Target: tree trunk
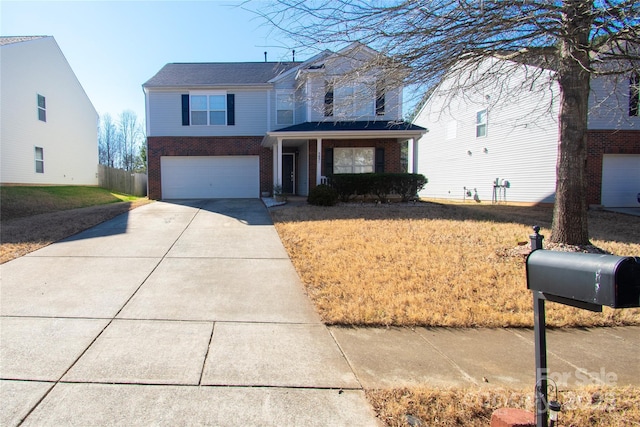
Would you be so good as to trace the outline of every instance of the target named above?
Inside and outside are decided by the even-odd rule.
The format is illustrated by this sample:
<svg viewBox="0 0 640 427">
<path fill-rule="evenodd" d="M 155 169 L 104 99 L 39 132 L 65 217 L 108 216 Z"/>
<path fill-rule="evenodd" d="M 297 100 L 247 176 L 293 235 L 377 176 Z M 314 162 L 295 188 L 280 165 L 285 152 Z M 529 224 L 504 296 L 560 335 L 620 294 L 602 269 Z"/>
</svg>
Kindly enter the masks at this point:
<svg viewBox="0 0 640 427">
<path fill-rule="evenodd" d="M 556 171 L 556 196 L 550 242 L 574 245 L 589 245 L 586 196 L 587 187 L 586 170 L 588 102 L 590 87 L 590 61 L 587 47 L 591 21 L 590 13 L 593 5 L 591 1 L 577 0 L 566 0 L 564 7 L 564 33 L 560 42 L 560 62 L 558 72 L 560 93 L 559 132 L 558 153 Z"/>
</svg>

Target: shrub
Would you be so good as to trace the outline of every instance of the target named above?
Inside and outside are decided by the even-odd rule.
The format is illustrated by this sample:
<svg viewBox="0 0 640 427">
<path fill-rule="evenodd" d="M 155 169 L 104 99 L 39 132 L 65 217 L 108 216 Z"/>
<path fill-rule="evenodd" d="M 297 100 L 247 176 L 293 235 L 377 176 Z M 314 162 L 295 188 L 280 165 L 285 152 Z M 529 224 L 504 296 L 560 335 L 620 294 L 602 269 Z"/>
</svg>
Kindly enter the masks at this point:
<svg viewBox="0 0 640 427">
<path fill-rule="evenodd" d="M 307 200 L 309 204 L 321 206 L 332 206 L 336 204 L 338 200 L 338 192 L 333 188 L 325 184 L 321 184 L 310 190 Z"/>
<path fill-rule="evenodd" d="M 402 201 L 406 202 L 415 197 L 420 190 L 422 190 L 428 181 L 423 175 L 410 173 L 366 173 L 362 174 L 336 174 L 331 177 L 331 185 L 337 192 L 339 197 L 343 202 L 347 202 L 353 197 L 358 196 L 375 195 L 381 202 L 386 202 L 390 194 L 396 194 L 400 196 Z"/>
</svg>

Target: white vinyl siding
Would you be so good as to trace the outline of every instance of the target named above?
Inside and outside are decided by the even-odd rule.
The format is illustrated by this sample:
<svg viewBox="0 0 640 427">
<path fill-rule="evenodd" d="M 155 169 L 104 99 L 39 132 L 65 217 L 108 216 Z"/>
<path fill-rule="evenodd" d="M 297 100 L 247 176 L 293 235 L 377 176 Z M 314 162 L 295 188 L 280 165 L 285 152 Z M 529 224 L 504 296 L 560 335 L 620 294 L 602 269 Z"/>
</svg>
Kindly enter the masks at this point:
<svg viewBox="0 0 640 427">
<path fill-rule="evenodd" d="M 182 126 L 182 93 L 187 95 L 188 91 L 182 91 L 178 89 L 169 91 L 159 90 L 149 90 L 147 97 L 147 122 L 148 136 L 253 136 L 264 135 L 267 130 L 267 89 L 257 89 L 251 90 L 230 88 L 226 92 L 235 94 L 235 126 L 200 126 L 194 125 Z"/>
<path fill-rule="evenodd" d="M 629 116 L 630 98 L 630 75 L 624 76 L 598 76 L 592 77 L 590 85 L 588 125 L 589 130 L 604 130 L 609 129 L 632 130 L 640 130 L 640 116 Z"/>
<path fill-rule="evenodd" d="M 463 96 L 449 98 L 447 82 L 437 89 L 419 113 L 414 124 L 428 128 L 429 132 L 420 139 L 418 153 L 418 172 L 425 175 L 430 181 L 420 193 L 421 197 L 463 200 L 466 190 L 471 192 L 471 199 L 476 193 L 482 202 L 491 203 L 493 196 L 493 184 L 496 179 L 510 181 L 510 188 L 506 188 L 506 200 L 513 202 L 553 202 L 555 198 L 555 170 L 557 150 L 557 102 L 551 103 L 551 96 L 558 93 L 556 85 L 551 92 L 547 87 L 517 95 L 511 92 L 504 101 L 497 102 L 499 90 L 477 93 L 465 92 Z M 486 109 L 490 112 L 491 129 L 484 138 L 477 138 L 478 112 Z M 517 73 L 513 72 L 514 88 L 518 85 Z M 494 103 L 487 108 L 487 94 Z M 507 92 L 506 86 L 499 89 Z"/>
<path fill-rule="evenodd" d="M 97 141 L 98 114 L 52 36 L 0 46 L 1 57 L 0 114 L 0 144 L 0 183 L 58 185 L 97 185 L 98 146 Z M 35 173 L 34 145 L 42 148 L 46 161 L 43 173 Z M 42 105 L 46 111 L 46 123 L 40 120 L 38 94 L 44 97 Z"/>
</svg>

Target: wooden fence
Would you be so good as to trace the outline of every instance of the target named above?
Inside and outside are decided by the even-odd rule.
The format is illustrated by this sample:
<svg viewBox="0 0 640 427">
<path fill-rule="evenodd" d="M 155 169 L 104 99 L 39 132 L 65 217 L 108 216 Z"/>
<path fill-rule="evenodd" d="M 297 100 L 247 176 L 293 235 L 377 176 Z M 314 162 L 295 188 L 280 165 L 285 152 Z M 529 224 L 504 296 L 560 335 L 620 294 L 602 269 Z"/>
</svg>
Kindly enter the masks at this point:
<svg viewBox="0 0 640 427">
<path fill-rule="evenodd" d="M 99 179 L 99 186 L 113 191 L 136 196 L 143 197 L 147 195 L 147 174 L 135 173 L 121 169 L 117 169 L 102 165 L 98 165 Z"/>
</svg>

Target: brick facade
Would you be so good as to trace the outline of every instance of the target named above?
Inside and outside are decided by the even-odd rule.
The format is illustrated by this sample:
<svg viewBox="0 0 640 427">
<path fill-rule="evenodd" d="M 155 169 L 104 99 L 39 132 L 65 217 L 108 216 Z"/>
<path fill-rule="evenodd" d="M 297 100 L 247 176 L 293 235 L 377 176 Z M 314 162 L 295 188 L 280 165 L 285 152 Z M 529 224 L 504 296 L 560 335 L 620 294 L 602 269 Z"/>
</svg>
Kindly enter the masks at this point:
<svg viewBox="0 0 640 427">
<path fill-rule="evenodd" d="M 149 199 L 162 199 L 161 174 L 161 156 L 225 156 L 258 155 L 260 159 L 260 192 L 268 192 L 272 191 L 273 171 L 273 150 L 261 146 L 262 137 L 148 137 L 148 193 Z M 322 140 L 322 149 L 340 147 L 362 147 L 385 148 L 385 172 L 401 172 L 401 144 L 395 139 L 357 139 L 355 140 Z M 316 187 L 317 141 L 313 139 L 308 141 L 309 145 L 309 189 Z"/>
<path fill-rule="evenodd" d="M 162 198 L 160 157 L 165 156 L 226 156 L 256 155 L 260 156 L 260 191 L 270 191 L 272 186 L 272 150 L 261 146 L 262 137 L 147 137 L 148 147 L 148 198 L 157 200 Z"/>
<path fill-rule="evenodd" d="M 628 130 L 589 130 L 587 138 L 587 160 L 586 165 L 587 181 L 587 205 L 601 205 L 601 200 L 602 176 L 603 155 L 608 154 L 640 154 L 640 131 Z"/>
</svg>

